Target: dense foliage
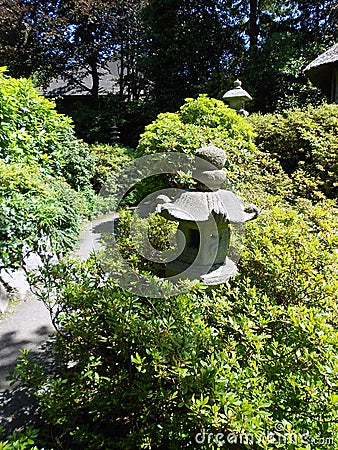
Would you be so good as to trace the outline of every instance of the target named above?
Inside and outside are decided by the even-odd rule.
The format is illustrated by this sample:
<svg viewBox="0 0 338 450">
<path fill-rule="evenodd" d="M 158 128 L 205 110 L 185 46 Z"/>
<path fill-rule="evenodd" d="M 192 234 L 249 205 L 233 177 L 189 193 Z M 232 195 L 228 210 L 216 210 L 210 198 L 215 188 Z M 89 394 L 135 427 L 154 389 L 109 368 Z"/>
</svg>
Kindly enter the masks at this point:
<svg viewBox="0 0 338 450">
<path fill-rule="evenodd" d="M 30 80 L 22 79 L 16 79 L 6 76 L 3 68 L 0 73 L 1 130 L 0 137 L 0 158 L 7 163 L 38 165 L 42 173 L 54 176 L 63 176 L 70 185 L 76 189 L 87 187 L 91 168 L 93 162 L 87 145 L 76 139 L 70 119 L 57 113 L 54 104 L 41 96 L 35 88 Z"/>
<path fill-rule="evenodd" d="M 21 450 L 39 450 L 37 446 L 34 445 L 38 437 L 39 431 L 35 429 L 30 427 L 23 432 L 15 432 L 7 437 L 5 441 L 0 441 L 0 446 L 1 450 L 14 450 L 12 449 Z M 2 432 L 2 428 L 0 426 L 0 433 Z"/>
<path fill-rule="evenodd" d="M 120 289 L 113 281 L 103 280 L 95 260 L 81 265 L 75 262 L 49 269 L 45 276 L 50 289 L 56 288 L 59 292 L 57 321 L 62 333 L 57 344 L 66 368 L 52 378 L 46 378 L 39 366 L 30 366 L 24 357 L 17 370 L 26 383 L 36 385 L 43 416 L 58 437 L 57 448 L 129 449 L 138 448 L 219 448 L 215 435 L 231 436 L 232 443 L 252 439 L 257 449 L 276 448 L 279 438 L 282 448 L 312 449 L 310 442 L 318 442 L 315 448 L 338 448 L 334 440 L 336 436 L 337 342 L 337 279 L 331 276 L 336 267 L 333 251 L 337 244 L 336 222 L 329 204 L 313 207 L 308 203 L 292 208 L 268 196 L 260 200 L 260 206 L 266 206 L 262 219 L 248 228 L 240 275 L 230 287 L 222 286 L 207 292 L 198 286 L 188 293 L 161 299 L 139 298 Z M 212 443 L 207 440 L 200 444 L 204 432 L 207 437 L 212 433 Z"/>
<path fill-rule="evenodd" d="M 262 216 L 247 226 L 239 276 L 229 286 L 223 285 L 209 290 L 197 283 L 190 291 L 166 298 L 139 297 L 121 289 L 103 270 L 96 256 L 85 263 L 70 260 L 46 269 L 42 275 L 47 288 L 41 290 L 40 296 L 53 311 L 58 331 L 57 350 L 62 363 L 60 369 L 50 376 L 23 354 L 16 371 L 26 385 L 32 387 L 39 400 L 49 444 L 58 449 L 123 449 L 146 448 L 167 449 L 198 448 L 253 448 L 258 450 L 280 448 L 299 450 L 338 448 L 337 435 L 337 297 L 338 287 L 336 253 L 338 220 L 333 202 L 326 199 L 316 203 L 298 196 L 294 185 L 272 157 L 258 150 L 253 143 L 253 130 L 247 121 L 219 102 L 203 96 L 195 100 L 188 100 L 177 114 L 163 114 L 144 132 L 139 147 L 139 152 L 168 151 L 191 152 L 210 140 L 226 150 L 229 161 L 227 172 L 229 179 L 236 182 L 246 200 L 258 204 Z M 129 232 L 131 215 L 124 211 L 121 215 L 119 250 L 134 269 L 148 276 L 161 274 L 159 267 L 139 257 Z M 167 245 L 168 230 L 162 219 L 150 218 L 148 235 L 161 248 Z M 112 252 L 111 266 L 118 272 Z M 144 219 L 140 219 L 140 226 L 145 227 Z"/>
<path fill-rule="evenodd" d="M 109 175 L 132 159 L 134 152 L 129 148 L 100 145 L 91 147 L 76 138 L 70 119 L 57 113 L 53 103 L 40 96 L 30 80 L 7 77 L 2 69 L 0 76 L 0 115 L 1 119 L 0 134 L 0 210 L 1 214 L 0 229 L 0 267 L 12 268 L 24 265 L 26 256 L 33 251 L 43 257 L 52 254 L 61 254 L 73 247 L 82 219 L 93 212 L 95 201 L 95 190 L 97 194 Z"/>
<path fill-rule="evenodd" d="M 120 134 L 118 140 L 125 145 L 134 148 L 137 146 L 140 135 L 144 130 L 144 127 L 154 120 L 159 112 L 158 108 L 148 101 L 144 100 L 138 100 L 127 102 L 121 102 L 115 94 L 112 94 L 100 99 L 99 109 L 80 101 L 76 101 L 71 103 L 66 101 L 61 98 L 56 99 L 57 109 L 72 118 L 74 125 L 76 136 L 82 139 L 89 144 L 101 143 L 112 144 L 112 127 L 117 125 L 117 130 Z"/>
<path fill-rule="evenodd" d="M 306 108 L 285 110 L 283 114 L 252 115 L 249 120 L 253 125 L 257 134 L 255 141 L 259 149 L 276 157 L 286 172 L 291 175 L 297 185 L 299 195 L 313 198 L 322 194 L 335 199 L 338 193 L 337 187 L 338 171 L 338 106 L 334 104 L 324 104 L 317 107 L 310 106 Z"/>
<path fill-rule="evenodd" d="M 8 65 L 12 75 L 28 76 L 33 74 L 39 81 L 61 76 L 90 94 L 96 106 L 100 106 L 98 100 L 101 69 L 107 59 L 113 58 L 119 67 L 117 85 L 114 91 L 121 103 L 143 99 L 149 100 L 161 111 L 174 111 L 187 96 L 195 96 L 202 91 L 218 99 L 230 87 L 235 77 L 240 76 L 254 99 L 252 110 L 265 112 L 288 106 L 300 106 L 307 102 L 317 102 L 321 92 L 310 88 L 302 69 L 314 58 L 337 41 L 337 9 L 334 0 L 317 1 L 289 0 L 243 0 L 239 2 L 231 0 L 145 0 L 141 1 L 91 0 L 52 0 L 45 2 L 34 0 L 0 0 L 0 64 Z M 92 83 L 84 83 L 86 76 L 92 79 Z"/>
<path fill-rule="evenodd" d="M 85 193 L 91 190 L 89 181 L 94 160 L 87 145 L 76 139 L 69 119 L 57 113 L 53 104 L 40 96 L 29 80 L 23 79 L 17 80 L 7 76 L 1 70 L 0 79 L 0 115 L 1 119 L 0 136 L 0 209 L 1 213 L 0 228 L 0 267 L 10 268 L 24 266 L 26 256 L 33 251 L 44 257 L 52 253 L 61 254 L 71 248 L 75 241 L 83 217 L 88 214 Z"/>
<path fill-rule="evenodd" d="M 187 99 L 177 113 L 163 113 L 152 123 L 146 127 L 145 131 L 141 136 L 137 150 L 142 154 L 162 152 L 176 152 L 193 153 L 199 148 L 207 145 L 211 142 L 225 151 L 228 160 L 227 164 L 228 182 L 237 188 L 243 187 L 245 183 L 261 185 L 275 193 L 283 195 L 291 195 L 291 188 L 289 180 L 277 162 L 269 154 L 259 151 L 254 144 L 254 129 L 244 117 L 240 116 L 222 102 L 201 94 L 197 99 Z"/>
<path fill-rule="evenodd" d="M 90 147 L 93 156 L 94 162 L 91 175 L 91 184 L 98 193 L 104 184 L 114 173 L 116 171 L 127 165 L 135 156 L 135 150 L 131 148 L 125 147 L 118 145 L 113 146 L 100 144 L 95 144 Z"/>
<path fill-rule="evenodd" d="M 87 212 L 86 204 L 78 194 L 65 182 L 61 179 L 53 179 L 42 176 L 36 167 L 26 165 L 18 166 L 14 164 L 6 164 L 0 161 L 0 177 L 1 181 L 0 192 L 0 268 L 8 268 L 21 267 L 24 263 L 25 259 L 32 251 L 43 257 L 61 254 L 74 245 L 81 223 Z"/>
</svg>

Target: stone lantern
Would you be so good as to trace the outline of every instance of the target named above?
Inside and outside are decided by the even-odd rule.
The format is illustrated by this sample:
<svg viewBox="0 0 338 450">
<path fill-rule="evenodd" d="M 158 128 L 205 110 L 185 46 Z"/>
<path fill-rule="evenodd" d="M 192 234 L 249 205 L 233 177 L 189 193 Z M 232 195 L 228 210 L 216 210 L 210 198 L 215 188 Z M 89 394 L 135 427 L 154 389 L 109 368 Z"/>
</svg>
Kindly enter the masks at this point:
<svg viewBox="0 0 338 450">
<path fill-rule="evenodd" d="M 225 152 L 211 144 L 209 146 L 199 149 L 196 153 L 196 167 L 193 173 L 193 177 L 198 183 L 196 189 L 186 190 L 181 190 L 177 196 L 172 200 L 162 195 L 158 199 L 155 211 L 167 219 L 179 222 L 178 229 L 178 246 L 183 246 L 183 250 L 179 257 L 166 265 L 166 277 L 176 276 L 180 278 L 199 279 L 206 285 L 213 285 L 225 283 L 238 272 L 236 265 L 228 256 L 231 234 L 230 224 L 242 224 L 257 217 L 259 213 L 258 207 L 251 205 L 244 207 L 241 200 L 232 192 L 220 188 L 226 179 L 226 174 L 222 169 L 226 161 Z"/>
<path fill-rule="evenodd" d="M 247 116 L 249 113 L 245 109 L 245 102 L 253 99 L 248 92 L 244 90 L 241 86 L 242 85 L 241 81 L 237 79 L 234 83 L 234 88 L 228 91 L 223 95 L 223 99 L 229 102 L 230 108 L 234 109 L 240 114 Z"/>
<path fill-rule="evenodd" d="M 119 143 L 120 132 L 119 131 L 116 123 L 116 119 L 114 116 L 113 120 L 113 124 L 111 127 L 110 132 L 111 130 L 110 137 L 111 145 L 115 145 Z"/>
</svg>

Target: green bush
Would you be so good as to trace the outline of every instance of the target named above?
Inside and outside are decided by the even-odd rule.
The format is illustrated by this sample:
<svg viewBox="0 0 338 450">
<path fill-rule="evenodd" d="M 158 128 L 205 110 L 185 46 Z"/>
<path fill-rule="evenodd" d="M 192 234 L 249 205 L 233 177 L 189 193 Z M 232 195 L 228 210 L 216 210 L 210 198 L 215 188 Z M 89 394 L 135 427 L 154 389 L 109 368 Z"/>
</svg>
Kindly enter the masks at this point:
<svg viewBox="0 0 338 450">
<path fill-rule="evenodd" d="M 113 146 L 105 144 L 95 144 L 90 147 L 94 158 L 94 164 L 92 172 L 91 184 L 98 194 L 102 188 L 101 196 L 97 202 L 97 213 L 102 213 L 113 210 L 122 205 L 127 205 L 131 206 L 136 205 L 149 194 L 161 188 L 167 186 L 161 176 L 156 176 L 150 177 L 135 184 L 126 195 L 122 201 L 121 205 L 117 205 L 115 201 L 114 193 L 119 190 L 122 181 L 121 178 L 117 180 L 117 177 L 124 177 L 129 182 L 128 170 L 124 173 L 122 173 L 126 166 L 134 159 L 139 156 L 138 152 L 134 149 L 117 144 Z"/>
<path fill-rule="evenodd" d="M 64 180 L 43 176 L 37 166 L 6 164 L 0 161 L 0 213 L 1 217 L 0 226 L 0 268 L 20 267 L 23 263 L 24 255 L 32 251 L 42 256 L 49 253 L 61 254 L 73 247 L 80 228 L 81 222 L 87 211 L 85 202 Z"/>
<path fill-rule="evenodd" d="M 77 189 L 88 186 L 93 161 L 87 145 L 76 139 L 70 119 L 57 113 L 55 109 L 55 104 L 40 96 L 30 80 L 22 79 L 16 79 L 6 76 L 3 67 L 0 71 L 0 159 L 7 163 L 20 164 L 31 164 L 39 167 L 44 174 L 63 176 L 70 185 Z"/>
<path fill-rule="evenodd" d="M 151 124 L 146 127 L 145 132 L 141 137 L 138 148 L 141 153 L 176 152 L 194 153 L 199 147 L 208 145 L 210 141 L 215 145 L 224 149 L 233 163 L 235 158 L 247 163 L 255 159 L 256 150 L 252 140 L 254 136 L 252 127 L 246 121 L 233 110 L 225 106 L 223 102 L 200 95 L 197 100 L 187 99 L 185 103 L 177 113 L 163 113 Z"/>
<path fill-rule="evenodd" d="M 277 158 L 286 172 L 292 176 L 298 195 L 310 198 L 320 198 L 323 194 L 330 198 L 336 198 L 338 193 L 337 187 L 338 169 L 338 105 L 332 104 L 323 104 L 317 107 L 310 106 L 300 109 L 300 108 L 285 110 L 283 114 L 268 114 L 264 115 L 254 114 L 248 118 L 257 133 L 255 141 L 260 150 Z"/>
<path fill-rule="evenodd" d="M 26 363 L 22 361 L 17 370 L 24 382 L 35 384 L 43 417 L 58 436 L 60 448 L 98 449 L 171 448 L 234 448 L 229 444 L 221 445 L 216 442 L 196 444 L 196 439 L 201 440 L 204 432 L 215 439 L 218 432 L 238 440 L 251 436 L 255 444 L 237 448 L 308 450 L 312 448 L 310 441 L 321 438 L 333 449 L 338 449 L 337 434 L 338 370 L 337 299 L 338 285 L 335 249 L 337 245 L 337 218 L 329 201 L 313 206 L 310 201 L 300 200 L 297 207 L 291 207 L 272 196 L 259 194 L 256 201 L 262 209 L 262 217 L 248 225 L 240 268 L 241 275 L 231 283 L 231 287 L 221 286 L 208 290 L 198 285 L 189 292 L 167 298 L 158 299 L 137 297 L 119 288 L 114 281 L 106 278 L 94 259 L 87 263 L 71 262 L 50 268 L 45 273 L 49 290 L 59 292 L 56 304 L 56 321 L 60 330 L 57 347 L 65 369 L 51 377 L 47 375 L 31 376 Z M 127 236 L 129 216 L 125 213 L 120 251 L 136 269 L 149 275 L 149 268 L 135 254 L 135 248 Z M 167 245 L 157 222 L 150 234 L 161 247 Z M 328 445 L 317 443 L 315 449 L 325 449 Z M 48 304 L 48 291 L 40 294 Z M 271 439 L 272 432 L 281 445 Z"/>
<path fill-rule="evenodd" d="M 152 246 L 157 250 L 161 251 L 168 250 L 174 241 L 174 236 L 177 229 L 177 223 L 168 221 L 156 214 L 152 214 L 146 218 L 139 218 L 136 212 L 132 212 L 128 209 L 121 209 L 119 212 L 119 217 L 117 233 L 117 250 L 126 262 L 135 270 L 139 272 L 145 271 L 157 276 L 164 276 L 165 268 L 163 264 L 157 263 L 152 263 L 144 256 L 140 255 L 139 248 L 146 248 L 149 256 L 151 251 L 144 242 L 144 230 L 147 230 L 147 237 Z M 101 257 L 107 264 L 111 265 L 111 261 L 114 261 L 116 249 L 107 243 L 105 255 Z M 131 228 L 134 232 L 131 236 Z"/>
<path fill-rule="evenodd" d="M 179 113 L 162 115 L 145 131 L 138 150 L 144 153 L 169 150 L 191 152 L 210 141 L 227 150 L 229 159 L 228 173 L 244 190 L 246 201 L 254 202 L 263 211 L 258 219 L 247 225 L 242 256 L 239 264 L 240 274 L 231 284 L 210 288 L 197 284 L 187 292 L 165 298 L 150 298 L 134 295 L 123 290 L 105 272 L 95 256 L 85 263 L 67 261 L 45 269 L 42 275 L 46 288 L 40 292 L 40 298 L 53 309 L 58 332 L 57 351 L 63 366 L 60 371 L 48 375 L 24 354 L 16 369 L 17 376 L 33 390 L 39 402 L 43 419 L 52 429 L 51 444 L 57 449 L 124 449 L 146 448 L 179 450 L 183 448 L 200 449 L 232 448 L 261 450 L 284 448 L 289 450 L 338 449 L 337 405 L 338 371 L 337 297 L 338 289 L 337 264 L 337 217 L 333 202 L 324 200 L 314 205 L 308 200 L 294 197 L 288 179 L 269 156 L 257 150 L 252 143 L 252 129 L 243 118 L 236 115 L 222 104 L 203 96 L 196 100 L 188 100 Z M 131 216 L 127 211 L 121 214 L 119 252 L 135 270 L 148 276 L 158 275 L 161 269 L 150 264 L 137 254 L 129 233 Z M 162 219 L 153 217 L 148 220 L 150 240 L 159 248 L 168 248 L 168 236 L 173 229 Z M 108 249 L 102 262 L 115 268 L 115 254 Z M 114 274 L 123 280 L 126 274 L 117 268 Z M 292 192 L 292 205 L 285 201 L 285 194 Z"/>
<path fill-rule="evenodd" d="M 72 248 L 80 228 L 80 223 L 92 207 L 94 195 L 90 183 L 94 162 L 94 158 L 87 145 L 76 139 L 70 120 L 55 111 L 55 105 L 38 94 L 31 81 L 24 79 L 16 79 L 6 76 L 3 67 L 0 71 L 0 208 L 1 215 L 0 228 L 0 267 L 13 268 L 24 264 L 24 256 L 33 251 L 42 256 L 50 253 L 61 254 Z"/>
<path fill-rule="evenodd" d="M 247 224 L 246 229 L 246 241 L 241 260 L 242 272 L 255 281 L 259 289 L 279 304 L 302 303 L 312 306 L 324 305 L 329 299 L 338 301 L 337 253 L 338 243 L 337 229 L 338 225 L 338 218 L 333 201 L 322 201 L 314 206 L 309 200 L 299 199 L 297 203 L 297 208 L 291 208 L 290 205 L 277 203 L 275 197 L 265 198 L 257 197 L 252 198 L 262 211 L 260 219 Z"/>
<path fill-rule="evenodd" d="M 7 437 L 5 441 L 0 441 L 0 450 L 39 450 L 37 446 L 35 445 L 37 437 L 38 437 L 39 431 L 29 427 L 23 432 L 15 432 Z M 1 426 L 0 428 L 0 434 L 1 432 Z"/>
<path fill-rule="evenodd" d="M 264 185 L 265 189 L 277 194 L 286 195 L 291 195 L 290 181 L 279 165 L 273 158 L 257 149 L 254 143 L 254 130 L 245 117 L 240 116 L 221 101 L 209 98 L 203 94 L 196 99 L 186 99 L 186 102 L 177 113 L 161 113 L 154 122 L 146 127 L 145 132 L 141 136 L 137 150 L 142 154 L 162 152 L 174 152 L 193 153 L 199 148 L 207 145 L 211 142 L 218 147 L 224 149 L 228 159 L 227 170 L 228 181 L 237 189 L 249 185 Z"/>
<path fill-rule="evenodd" d="M 111 146 L 106 144 L 95 144 L 89 147 L 93 155 L 94 164 L 91 176 L 91 183 L 97 193 L 100 190 L 111 176 L 117 171 L 121 169 L 136 157 L 135 150 L 131 148 L 118 145 Z"/>
<path fill-rule="evenodd" d="M 286 431 L 298 436 L 308 433 L 310 438 L 335 438 L 337 371 L 335 355 L 337 351 L 337 310 L 329 300 L 317 307 L 296 301 L 288 305 L 278 304 L 248 279 L 237 279 L 230 290 L 224 287 L 215 289 L 209 294 L 194 292 L 160 300 L 134 297 L 107 282 L 104 286 L 94 268 L 70 266 L 59 269 L 57 287 L 61 293 L 58 304 L 63 314 L 59 322 L 63 335 L 57 345 L 65 363 L 76 365 L 49 379 L 41 379 L 37 392 L 43 416 L 62 440 L 61 448 L 112 449 L 157 448 L 179 449 L 185 448 L 218 448 L 207 443 L 198 447 L 195 440 L 198 433 L 218 433 L 253 436 L 255 441 L 282 423 Z M 261 442 L 256 449 L 275 448 L 275 444 Z M 282 447 L 297 449 L 307 448 L 298 440 L 298 445 Z M 332 441 L 330 448 L 338 448 Z"/>
</svg>

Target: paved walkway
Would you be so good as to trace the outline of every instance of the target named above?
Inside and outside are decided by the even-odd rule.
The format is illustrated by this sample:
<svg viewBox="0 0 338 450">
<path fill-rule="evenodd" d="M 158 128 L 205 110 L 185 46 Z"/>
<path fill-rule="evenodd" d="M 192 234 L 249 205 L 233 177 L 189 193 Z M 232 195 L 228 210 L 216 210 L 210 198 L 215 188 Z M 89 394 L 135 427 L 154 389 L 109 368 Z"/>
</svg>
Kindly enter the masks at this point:
<svg viewBox="0 0 338 450">
<path fill-rule="evenodd" d="M 12 430 L 37 420 L 34 414 L 36 409 L 26 391 L 18 385 L 10 386 L 10 382 L 6 379 L 10 370 L 15 367 L 16 360 L 20 353 L 21 349 L 28 349 L 32 357 L 41 358 L 47 360 L 51 358 L 51 342 L 54 331 L 49 313 L 43 303 L 30 294 L 26 296 L 25 300 L 15 307 L 14 311 L 0 319 L 0 425 L 5 426 L 6 430 Z M 73 254 L 83 260 L 87 259 L 91 252 L 100 248 L 100 235 L 104 232 L 111 232 L 116 214 L 111 214 L 97 219 L 85 225 L 79 239 L 78 246 Z"/>
</svg>

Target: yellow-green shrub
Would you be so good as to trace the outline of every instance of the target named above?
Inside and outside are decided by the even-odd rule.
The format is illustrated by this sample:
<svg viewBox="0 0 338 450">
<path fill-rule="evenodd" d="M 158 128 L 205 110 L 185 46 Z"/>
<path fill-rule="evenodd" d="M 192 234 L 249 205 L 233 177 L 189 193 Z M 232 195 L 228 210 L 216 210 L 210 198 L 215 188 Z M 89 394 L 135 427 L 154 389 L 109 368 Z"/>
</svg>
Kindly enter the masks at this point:
<svg viewBox="0 0 338 450">
<path fill-rule="evenodd" d="M 38 167 L 34 166 L 11 164 L 6 164 L 0 161 L 0 268 L 20 267 L 23 263 L 24 255 L 28 252 L 34 251 L 40 255 L 52 253 L 58 254 L 66 252 L 74 245 L 76 237 L 80 229 L 81 222 L 86 213 L 86 205 L 79 195 L 62 179 L 47 177 L 42 175 Z"/>
<path fill-rule="evenodd" d="M 141 136 L 137 150 L 142 154 L 162 152 L 176 152 L 193 153 L 200 147 L 207 146 L 210 142 L 225 151 L 228 161 L 226 168 L 229 182 L 238 189 L 247 185 L 264 185 L 265 190 L 283 195 L 291 195 L 290 181 L 281 168 L 278 162 L 268 155 L 258 150 L 254 143 L 254 130 L 245 117 L 239 115 L 221 101 L 209 98 L 205 95 L 201 95 L 196 99 L 186 99 L 185 103 L 177 113 L 161 113 L 156 120 L 145 128 L 145 132 Z"/>
<path fill-rule="evenodd" d="M 17 79 L 6 76 L 3 67 L 0 71 L 0 159 L 7 163 L 21 164 L 25 163 L 38 166 L 43 173 L 64 177 L 69 184 L 76 189 L 88 186 L 93 160 L 87 145 L 76 139 L 70 119 L 56 112 L 54 103 L 42 97 L 34 87 L 32 81 L 25 79 Z"/>
<path fill-rule="evenodd" d="M 317 107 L 311 106 L 300 108 L 285 110 L 283 114 L 268 114 L 264 115 L 256 114 L 249 116 L 249 122 L 253 125 L 257 135 L 255 139 L 256 144 L 260 150 L 277 158 L 286 172 L 292 176 L 297 194 L 311 198 L 322 197 L 321 193 L 330 198 L 336 198 L 338 193 L 338 104 L 323 104 Z"/>
</svg>

